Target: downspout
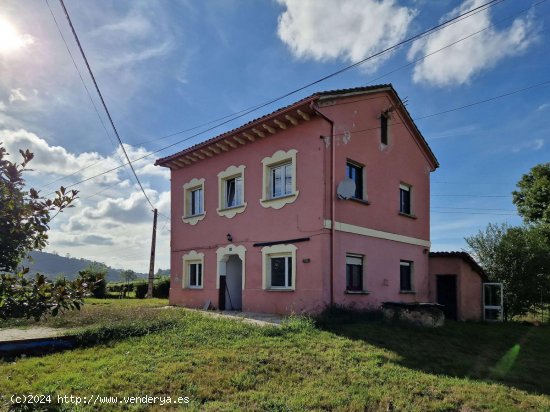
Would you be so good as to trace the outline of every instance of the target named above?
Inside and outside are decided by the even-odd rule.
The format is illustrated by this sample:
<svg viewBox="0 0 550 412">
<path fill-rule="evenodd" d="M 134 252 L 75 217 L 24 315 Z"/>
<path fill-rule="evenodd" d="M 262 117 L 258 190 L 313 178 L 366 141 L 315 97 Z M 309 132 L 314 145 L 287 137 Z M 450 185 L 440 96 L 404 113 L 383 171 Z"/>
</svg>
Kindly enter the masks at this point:
<svg viewBox="0 0 550 412">
<path fill-rule="evenodd" d="M 334 288 L 335 258 L 335 197 L 334 193 L 335 189 L 335 144 L 334 140 L 335 134 L 335 122 L 329 118 L 318 110 L 315 106 L 314 102 L 310 102 L 310 107 L 315 113 L 327 121 L 331 126 L 331 134 L 330 138 L 331 152 L 331 161 L 330 190 L 331 208 L 330 212 L 331 216 L 330 245 L 330 280 L 329 284 L 330 288 L 330 306 L 333 306 L 334 302 Z"/>
</svg>

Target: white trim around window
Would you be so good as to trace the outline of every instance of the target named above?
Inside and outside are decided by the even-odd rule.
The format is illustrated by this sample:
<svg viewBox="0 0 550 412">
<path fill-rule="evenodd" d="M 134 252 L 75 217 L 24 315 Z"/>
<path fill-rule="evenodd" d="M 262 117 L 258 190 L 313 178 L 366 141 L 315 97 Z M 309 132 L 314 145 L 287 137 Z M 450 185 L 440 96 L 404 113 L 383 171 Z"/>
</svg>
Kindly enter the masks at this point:
<svg viewBox="0 0 550 412">
<path fill-rule="evenodd" d="M 198 253 L 193 250 L 183 255 L 182 260 L 183 267 L 182 274 L 182 288 L 187 289 L 203 289 L 204 285 L 204 253 Z"/>
<path fill-rule="evenodd" d="M 195 225 L 206 216 L 205 205 L 204 200 L 205 202 L 204 188 L 205 180 L 204 178 L 198 179 L 195 178 L 183 185 L 183 213 L 182 220 L 183 222 L 191 225 Z"/>
<path fill-rule="evenodd" d="M 244 200 L 245 196 L 244 188 L 245 186 L 245 177 L 244 173 L 245 169 L 244 165 L 237 166 L 231 165 L 225 171 L 218 173 L 218 207 L 217 211 L 218 215 L 229 218 L 233 218 L 237 214 L 245 211 L 247 204 Z"/>
<path fill-rule="evenodd" d="M 296 287 L 296 254 L 297 246 L 290 244 L 267 246 L 262 248 L 262 286 L 264 290 L 270 290 L 293 291 Z"/>
<path fill-rule="evenodd" d="M 299 192 L 296 188 L 296 182 L 297 178 L 296 171 L 296 158 L 297 150 L 291 149 L 286 152 L 280 150 L 276 152 L 270 157 L 262 158 L 263 172 L 263 176 L 262 199 L 260 199 L 260 203 L 263 207 L 268 208 L 281 209 L 284 205 L 295 202 Z"/>
</svg>

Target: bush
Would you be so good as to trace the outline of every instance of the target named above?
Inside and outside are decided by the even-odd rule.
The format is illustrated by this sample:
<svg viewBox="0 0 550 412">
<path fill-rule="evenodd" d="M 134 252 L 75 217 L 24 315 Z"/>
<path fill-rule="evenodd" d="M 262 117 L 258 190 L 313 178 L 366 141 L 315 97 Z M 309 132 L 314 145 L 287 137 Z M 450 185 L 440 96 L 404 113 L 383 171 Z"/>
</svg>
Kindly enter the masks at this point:
<svg viewBox="0 0 550 412">
<path fill-rule="evenodd" d="M 170 281 L 169 277 L 162 277 L 155 282 L 153 290 L 153 297 L 158 298 L 168 298 L 169 296 L 170 285 Z"/>
<path fill-rule="evenodd" d="M 140 299 L 144 299 L 146 297 L 148 288 L 148 284 L 145 282 L 136 282 L 135 285 L 135 292 L 136 298 Z"/>
<path fill-rule="evenodd" d="M 106 298 L 107 292 L 107 284 L 105 279 L 107 275 L 108 269 L 105 265 L 93 263 L 78 273 L 79 278 L 84 282 L 91 285 L 91 290 L 93 297 L 98 298 Z"/>
</svg>

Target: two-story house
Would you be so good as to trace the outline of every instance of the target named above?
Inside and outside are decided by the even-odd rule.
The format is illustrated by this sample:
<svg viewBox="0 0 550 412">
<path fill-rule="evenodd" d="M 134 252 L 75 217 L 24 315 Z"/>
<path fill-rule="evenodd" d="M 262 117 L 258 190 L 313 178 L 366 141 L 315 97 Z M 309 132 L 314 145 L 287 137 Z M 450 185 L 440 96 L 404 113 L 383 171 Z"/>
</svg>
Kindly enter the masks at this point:
<svg viewBox="0 0 550 412">
<path fill-rule="evenodd" d="M 438 166 L 437 160 L 391 84 L 317 93 L 239 127 L 170 156 L 157 160 L 156 164 L 171 168 L 171 278 L 170 303 L 176 305 L 277 313 L 319 312 L 330 304 L 348 305 L 360 308 L 377 308 L 383 301 L 426 302 L 435 300 L 429 265 L 430 233 L 430 175 Z"/>
</svg>

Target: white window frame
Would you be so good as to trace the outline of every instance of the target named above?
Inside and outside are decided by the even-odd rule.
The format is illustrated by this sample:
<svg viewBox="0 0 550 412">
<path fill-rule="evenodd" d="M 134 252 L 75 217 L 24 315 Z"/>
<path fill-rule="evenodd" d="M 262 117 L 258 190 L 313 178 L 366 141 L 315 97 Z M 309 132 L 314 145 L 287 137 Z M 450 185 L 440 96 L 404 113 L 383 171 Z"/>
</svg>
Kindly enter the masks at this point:
<svg viewBox="0 0 550 412">
<path fill-rule="evenodd" d="M 225 170 L 219 173 L 218 174 L 218 206 L 217 210 L 218 215 L 229 218 L 233 218 L 237 214 L 244 212 L 247 206 L 245 199 L 245 165 L 236 166 L 232 165 Z M 230 207 L 227 207 L 227 182 L 237 178 L 242 178 L 242 200 L 241 204 Z"/>
<path fill-rule="evenodd" d="M 367 196 L 366 166 L 356 161 L 352 160 L 348 158 L 347 160 L 346 158 L 346 178 L 347 176 L 348 178 L 347 173 L 348 164 L 355 167 L 360 169 L 361 171 L 362 188 L 362 196 L 361 198 L 357 198 L 353 195 L 352 199 L 361 200 L 367 201 L 368 197 Z"/>
<path fill-rule="evenodd" d="M 182 264 L 183 268 L 182 273 L 182 288 L 187 289 L 203 289 L 205 280 L 204 275 L 205 271 L 204 260 L 204 253 L 199 253 L 193 250 L 183 255 L 182 260 Z M 195 264 L 201 264 L 201 283 L 199 286 L 195 285 L 191 285 L 190 280 L 190 267 Z"/>
<path fill-rule="evenodd" d="M 264 290 L 283 291 L 294 291 L 296 288 L 296 254 L 297 246 L 290 244 L 283 244 L 281 245 L 266 246 L 262 248 L 262 285 Z M 291 271 L 291 285 L 288 287 L 288 275 L 285 276 L 285 280 L 286 286 L 271 286 L 271 258 L 292 258 L 292 263 L 290 267 Z M 288 270 L 289 268 L 287 259 L 285 259 L 285 274 L 288 274 Z"/>
<path fill-rule="evenodd" d="M 286 152 L 281 150 L 276 152 L 270 157 L 262 158 L 263 172 L 263 176 L 262 199 L 260 199 L 260 203 L 263 207 L 268 208 L 280 209 L 285 205 L 294 202 L 299 195 L 299 191 L 297 190 L 296 155 L 298 153 L 296 149 L 291 149 Z M 273 186 L 272 175 L 273 169 L 289 164 L 292 176 L 291 185 L 291 190 L 288 194 L 285 189 L 284 194 L 276 197 L 272 197 L 272 190 Z M 283 182 L 284 187 L 286 187 L 286 182 Z"/>
<path fill-rule="evenodd" d="M 196 225 L 199 221 L 204 219 L 206 215 L 205 202 L 205 179 L 203 178 L 199 179 L 195 178 L 188 182 L 183 185 L 183 211 L 182 222 L 192 225 Z M 202 191 L 202 213 L 192 215 L 191 210 L 192 192 L 199 189 Z"/>
<path fill-rule="evenodd" d="M 400 183 L 399 188 L 399 213 L 405 215 L 410 216 L 414 216 L 413 201 L 413 186 L 409 184 L 405 183 Z M 409 213 L 405 212 L 401 210 L 401 190 L 404 190 L 409 192 L 409 209 L 410 209 Z"/>
<path fill-rule="evenodd" d="M 188 287 L 191 289 L 199 289 L 203 288 L 203 266 L 202 262 L 198 261 L 189 261 L 186 266 L 188 275 Z M 194 285 L 192 282 L 192 268 L 193 266 L 197 266 L 201 270 L 198 274 L 199 278 L 195 280 L 200 280 L 200 282 L 196 281 Z M 197 273 L 195 273 L 195 275 L 197 278 Z"/>
</svg>

